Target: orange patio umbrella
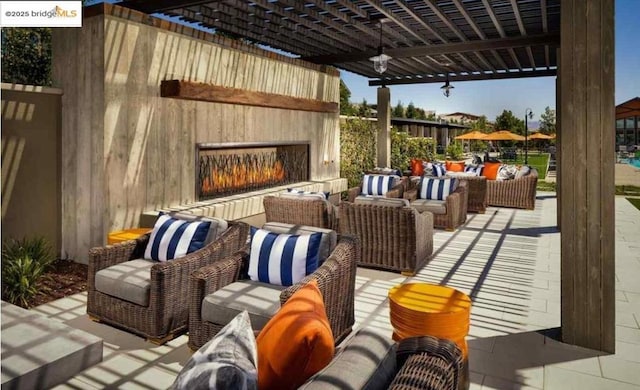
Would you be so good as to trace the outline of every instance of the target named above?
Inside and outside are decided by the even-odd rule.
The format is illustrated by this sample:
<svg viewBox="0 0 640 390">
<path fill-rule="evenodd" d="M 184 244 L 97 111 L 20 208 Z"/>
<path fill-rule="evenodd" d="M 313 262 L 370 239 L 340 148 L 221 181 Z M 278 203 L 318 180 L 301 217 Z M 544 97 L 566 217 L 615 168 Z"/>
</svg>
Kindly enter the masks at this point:
<svg viewBox="0 0 640 390">
<path fill-rule="evenodd" d="M 488 141 L 524 141 L 526 137 L 511 132 L 507 130 L 500 130 L 488 134 L 481 140 Z"/>
<path fill-rule="evenodd" d="M 455 137 L 456 140 L 484 140 L 487 134 L 477 130 L 475 130 L 468 133 L 463 134 Z"/>
<path fill-rule="evenodd" d="M 539 139 L 545 139 L 543 140 L 553 139 L 555 138 L 555 134 L 553 135 L 548 135 L 541 133 L 537 132 L 529 136 L 528 139 L 532 140 Z"/>
</svg>

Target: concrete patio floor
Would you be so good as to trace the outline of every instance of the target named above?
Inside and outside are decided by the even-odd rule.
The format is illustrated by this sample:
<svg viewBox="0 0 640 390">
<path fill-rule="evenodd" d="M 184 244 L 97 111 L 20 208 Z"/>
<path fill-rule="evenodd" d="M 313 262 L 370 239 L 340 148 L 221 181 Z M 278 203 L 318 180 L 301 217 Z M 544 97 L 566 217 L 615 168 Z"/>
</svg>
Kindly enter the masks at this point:
<svg viewBox="0 0 640 390">
<path fill-rule="evenodd" d="M 434 259 L 417 275 L 408 279 L 397 274 L 360 268 L 358 272 L 356 298 L 356 327 L 367 325 L 390 331 L 387 292 L 393 285 L 408 280 L 445 284 L 457 288 L 471 296 L 473 301 L 471 327 L 468 339 L 472 389 L 640 389 L 640 242 L 640 212 L 622 197 L 616 198 L 616 355 L 611 355 L 564 344 L 556 340 L 560 324 L 560 235 L 556 228 L 556 201 L 554 193 L 539 193 L 535 211 L 529 211 L 490 207 L 485 214 L 470 214 L 467 223 L 455 232 L 436 231 Z M 51 318 L 99 336 L 104 339 L 104 357 L 103 362 L 83 372 L 55 389 L 81 389 L 110 388 L 133 389 L 164 389 L 169 386 L 190 355 L 185 335 L 162 346 L 155 346 L 138 337 L 105 325 L 91 322 L 86 315 L 86 294 L 78 294 L 33 309 Z"/>
</svg>

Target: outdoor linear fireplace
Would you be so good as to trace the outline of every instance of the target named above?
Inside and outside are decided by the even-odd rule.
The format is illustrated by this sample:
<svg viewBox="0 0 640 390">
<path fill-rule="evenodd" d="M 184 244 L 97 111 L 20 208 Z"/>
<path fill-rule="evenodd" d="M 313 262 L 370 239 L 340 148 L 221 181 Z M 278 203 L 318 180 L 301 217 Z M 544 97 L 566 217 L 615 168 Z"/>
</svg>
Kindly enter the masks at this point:
<svg viewBox="0 0 640 390">
<path fill-rule="evenodd" d="M 281 143 L 196 143 L 196 196 L 199 201 L 240 193 L 247 192 L 309 180 L 309 142 L 285 142 Z"/>
</svg>

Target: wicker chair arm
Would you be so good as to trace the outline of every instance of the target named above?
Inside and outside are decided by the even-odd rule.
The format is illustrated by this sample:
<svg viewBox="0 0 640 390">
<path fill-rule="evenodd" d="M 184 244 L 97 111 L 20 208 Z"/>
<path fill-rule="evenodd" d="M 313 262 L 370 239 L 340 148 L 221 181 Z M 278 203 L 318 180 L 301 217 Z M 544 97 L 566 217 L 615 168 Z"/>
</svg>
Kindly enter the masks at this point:
<svg viewBox="0 0 640 390">
<path fill-rule="evenodd" d="M 350 188 L 348 190 L 348 201 L 352 203 L 354 202 L 356 197 L 361 194 L 362 190 L 362 187 L 360 186 L 356 187 Z"/>
<path fill-rule="evenodd" d="M 403 198 L 409 200 L 409 201 L 413 201 L 417 199 L 417 189 L 410 189 L 412 190 L 405 191 L 403 195 Z"/>
<path fill-rule="evenodd" d="M 145 234 L 136 239 L 101 247 L 94 247 L 89 250 L 88 269 L 88 286 L 91 290 L 93 287 L 96 273 L 101 270 L 117 264 L 125 262 L 142 256 L 149 240 L 150 234 Z"/>
<path fill-rule="evenodd" d="M 189 280 L 190 289 L 196 287 L 202 298 L 238 280 L 240 274 L 248 260 L 248 253 L 244 249 L 213 263 L 198 269 L 191 274 Z"/>
<path fill-rule="evenodd" d="M 419 336 L 405 339 L 399 342 L 396 354 L 399 370 L 389 388 L 394 389 L 460 389 L 460 382 L 468 380 L 461 351 L 456 344 L 450 341 L 429 336 Z"/>
<path fill-rule="evenodd" d="M 400 183 L 392 188 L 388 191 L 386 192 L 384 196 L 388 198 L 402 198 L 403 196 L 404 188 L 404 184 Z"/>
</svg>

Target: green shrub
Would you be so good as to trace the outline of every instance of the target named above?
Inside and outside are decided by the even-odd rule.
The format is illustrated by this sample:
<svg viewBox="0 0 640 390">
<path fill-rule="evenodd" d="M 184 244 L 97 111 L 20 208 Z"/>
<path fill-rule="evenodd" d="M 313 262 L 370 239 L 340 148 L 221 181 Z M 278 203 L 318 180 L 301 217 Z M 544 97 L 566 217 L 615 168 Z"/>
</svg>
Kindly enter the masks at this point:
<svg viewBox="0 0 640 390">
<path fill-rule="evenodd" d="M 54 260 L 53 251 L 51 246 L 45 238 L 25 239 L 19 241 L 11 239 L 3 243 L 2 254 L 2 299 L 25 308 L 29 306 L 29 300 L 38 293 L 36 284 L 48 269 Z"/>
<path fill-rule="evenodd" d="M 463 156 L 463 150 L 461 146 L 459 144 L 455 143 L 451 143 L 446 149 L 446 155 L 447 155 L 453 160 L 460 160 Z"/>
<path fill-rule="evenodd" d="M 340 135 L 340 153 L 341 157 L 340 176 L 348 179 L 348 184 L 349 188 L 354 187 L 359 185 L 364 171 L 375 167 L 376 155 L 377 133 L 377 126 L 376 122 L 366 120 L 357 118 L 350 118 L 341 124 Z"/>
<path fill-rule="evenodd" d="M 411 137 L 405 132 L 400 131 L 395 128 L 392 128 L 391 133 L 391 167 L 403 170 L 408 169 L 411 158 L 417 158 L 430 161 L 434 159 L 434 155 L 433 152 L 435 144 L 434 140 L 430 138 L 418 137 Z"/>
</svg>

